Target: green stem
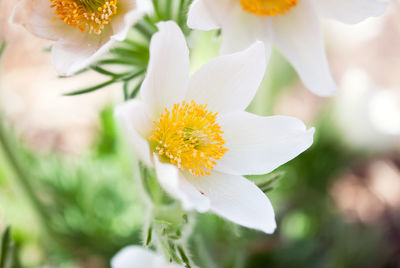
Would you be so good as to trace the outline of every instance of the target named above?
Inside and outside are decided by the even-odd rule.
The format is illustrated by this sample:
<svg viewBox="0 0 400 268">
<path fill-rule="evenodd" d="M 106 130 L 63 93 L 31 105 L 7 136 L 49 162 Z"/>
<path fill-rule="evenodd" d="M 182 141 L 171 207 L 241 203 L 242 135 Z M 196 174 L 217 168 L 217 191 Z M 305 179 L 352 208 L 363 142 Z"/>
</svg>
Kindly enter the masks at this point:
<svg viewBox="0 0 400 268">
<path fill-rule="evenodd" d="M 163 19 L 160 12 L 159 1 L 157 0 L 152 0 L 154 10 L 155 14 L 156 15 L 158 20 L 162 20 Z"/>
<path fill-rule="evenodd" d="M 177 248 L 182 260 L 187 268 L 192 268 L 190 259 L 189 258 L 187 253 L 186 252 L 186 251 L 182 245 L 178 245 Z"/>
<path fill-rule="evenodd" d="M 167 243 L 169 248 L 169 250 L 172 256 L 176 263 L 180 264 L 184 264 L 183 263 L 182 259 L 178 256 L 176 246 L 172 241 L 168 241 Z"/>
<path fill-rule="evenodd" d="M 172 8 L 173 4 L 172 0 L 166 0 L 165 3 L 166 7 L 165 5 L 165 20 L 170 20 L 172 17 Z"/>
<path fill-rule="evenodd" d="M 184 9 L 183 11 L 184 4 L 184 0 L 179 0 L 178 11 L 178 15 L 177 19 L 178 25 L 182 27 L 184 25 L 182 25 L 184 18 Z"/>
<path fill-rule="evenodd" d="M 129 81 L 124 81 L 123 86 L 123 91 L 124 99 L 126 102 L 129 98 L 129 94 L 128 91 Z"/>
<path fill-rule="evenodd" d="M 18 159 L 17 155 L 10 146 L 11 142 L 7 138 L 6 129 L 5 131 L 4 125 L 0 116 L 0 145 L 2 148 L 5 156 L 14 172 L 15 176 L 19 181 L 19 183 L 22 187 L 31 202 L 32 206 L 36 209 L 38 217 L 41 222 L 44 226 L 48 227 L 48 220 L 49 218 L 41 202 L 37 197 L 34 191 L 32 186 L 29 181 L 29 178 L 22 165 Z M 51 227 L 46 229 L 51 230 Z"/>
<path fill-rule="evenodd" d="M 144 242 L 144 246 L 149 246 L 153 244 L 158 248 L 163 251 L 165 255 L 169 260 L 174 261 L 179 264 L 183 264 L 186 268 L 191 268 L 193 263 L 189 256 L 187 249 L 185 249 L 184 245 L 186 241 L 186 237 L 181 234 L 191 227 L 187 214 L 183 212 L 181 206 L 176 203 L 171 205 L 163 202 L 162 193 L 160 188 L 148 169 L 144 164 L 139 162 L 140 182 L 142 190 L 146 195 L 146 197 L 152 205 L 148 207 L 153 211 L 149 214 L 150 216 L 149 225 L 144 228 L 143 232 L 145 235 Z M 154 243 L 151 241 L 156 241 L 159 243 Z"/>
</svg>

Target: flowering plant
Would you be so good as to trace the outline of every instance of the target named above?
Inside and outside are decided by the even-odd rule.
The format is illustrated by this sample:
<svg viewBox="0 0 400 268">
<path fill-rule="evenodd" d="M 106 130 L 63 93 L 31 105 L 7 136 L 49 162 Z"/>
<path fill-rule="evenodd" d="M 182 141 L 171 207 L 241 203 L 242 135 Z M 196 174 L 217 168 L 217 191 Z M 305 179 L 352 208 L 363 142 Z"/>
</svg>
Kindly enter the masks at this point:
<svg viewBox="0 0 400 268">
<path fill-rule="evenodd" d="M 327 177 L 343 166 L 326 167 L 318 161 L 328 156 L 328 162 L 336 156 L 336 139 L 331 147 L 318 144 L 316 149 L 312 146 L 318 136 L 329 138 L 331 133 L 325 130 L 322 123 L 280 115 L 261 116 L 254 106 L 274 104 L 276 92 L 270 94 L 270 101 L 258 91 L 269 78 L 268 65 L 274 66 L 271 56 L 274 44 L 293 67 L 307 88 L 319 96 L 331 96 L 337 91 L 329 69 L 324 48 L 320 19 L 326 17 L 352 24 L 383 13 L 388 3 L 384 0 L 342 0 L 334 2 L 327 0 L 53 0 L 19 0 L 14 7 L 9 22 L 22 26 L 34 36 L 51 41 L 52 63 L 60 78 L 77 77 L 81 74 L 96 73 L 95 78 L 88 79 L 92 85 L 64 93 L 64 98 L 100 91 L 114 85 L 119 85 L 118 101 L 102 114 L 101 137 L 94 155 L 81 157 L 91 162 L 66 160 L 62 165 L 51 157 L 43 161 L 25 151 L 19 155 L 4 126 L 0 124 L 0 144 L 10 164 L 54 243 L 80 257 L 81 250 L 103 256 L 113 268 L 188 267 L 218 267 L 204 251 L 198 229 L 209 231 L 218 224 L 202 223 L 202 217 L 214 217 L 230 232 L 223 237 L 241 236 L 239 230 L 260 236 L 279 235 L 292 221 L 282 221 L 280 214 L 285 213 L 285 198 L 274 198 L 274 190 L 281 178 L 286 178 L 300 190 L 293 203 L 304 198 L 301 185 L 311 172 L 303 177 L 302 168 L 321 171 Z M 9 230 L 6 230 L 0 258 L 0 268 L 11 268 L 16 263 Z M 210 57 L 201 51 L 202 47 L 216 46 L 220 54 Z M 239 259 L 246 256 L 235 253 L 239 258 L 223 267 L 241 267 Z M 291 169 L 292 160 L 299 156 L 305 161 Z M 293 222 L 302 223 L 302 214 L 295 214 Z M 51 171 L 42 168 L 46 161 L 53 163 Z M 93 196 L 84 191 L 84 187 L 97 189 Z M 30 179 L 30 175 L 40 177 L 35 183 Z M 315 108 L 301 102 L 301 108 Z M 214 233 L 214 238 L 224 232 L 219 230 Z M 317 185 L 312 193 L 320 193 Z M 2 43 L 0 54 L 7 47 Z M 24 165 L 22 159 L 34 166 Z M 308 207 L 319 206 L 311 202 Z M 216 30 L 210 33 L 200 31 Z"/>
</svg>

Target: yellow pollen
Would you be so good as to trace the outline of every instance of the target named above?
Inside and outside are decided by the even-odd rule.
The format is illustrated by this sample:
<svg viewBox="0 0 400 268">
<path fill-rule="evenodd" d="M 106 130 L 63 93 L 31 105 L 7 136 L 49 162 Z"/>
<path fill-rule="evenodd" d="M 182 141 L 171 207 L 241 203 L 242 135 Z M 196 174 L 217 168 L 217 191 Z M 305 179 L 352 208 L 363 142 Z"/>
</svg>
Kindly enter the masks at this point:
<svg viewBox="0 0 400 268">
<path fill-rule="evenodd" d="M 194 176 L 200 176 L 209 175 L 217 160 L 221 159 L 228 150 L 224 147 L 225 141 L 221 136 L 223 133 L 219 124 L 216 122 L 217 114 L 206 110 L 206 105 L 199 105 L 192 101 L 190 103 L 184 102 L 174 105 L 171 111 L 167 109 L 161 114 L 158 122 L 154 122 L 155 127 L 149 140 L 152 141 L 155 152 L 165 161 L 175 165 L 182 170 L 187 170 Z"/>
<path fill-rule="evenodd" d="M 275 16 L 279 14 L 281 15 L 285 15 L 285 13 L 289 11 L 292 7 L 297 6 L 298 2 L 297 0 L 240 0 L 240 2 L 242 9 L 256 15 L 261 16 Z"/>
<path fill-rule="evenodd" d="M 54 8 L 54 14 L 57 16 L 52 20 L 54 21 L 58 18 L 66 23 L 66 24 L 77 28 L 83 32 L 87 31 L 89 35 L 93 33 L 100 34 L 106 25 L 110 23 L 114 15 L 117 14 L 117 10 L 118 0 L 50 0 L 51 6 L 49 7 Z"/>
</svg>

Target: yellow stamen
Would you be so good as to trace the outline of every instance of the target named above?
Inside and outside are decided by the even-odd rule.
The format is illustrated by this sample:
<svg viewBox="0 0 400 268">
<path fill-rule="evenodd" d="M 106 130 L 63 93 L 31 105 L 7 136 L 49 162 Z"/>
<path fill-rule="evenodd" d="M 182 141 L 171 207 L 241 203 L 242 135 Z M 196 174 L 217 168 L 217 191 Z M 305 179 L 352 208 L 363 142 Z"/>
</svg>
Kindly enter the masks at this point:
<svg viewBox="0 0 400 268">
<path fill-rule="evenodd" d="M 186 169 L 194 176 L 198 176 L 209 175 L 217 160 L 221 159 L 228 150 L 223 147 L 225 141 L 220 134 L 224 134 L 216 120 L 218 115 L 207 110 L 205 105 L 199 105 L 192 101 L 190 103 L 184 102 L 174 105 L 171 111 L 167 109 L 161 114 L 158 122 L 154 122 L 156 127 L 153 131 L 153 135 L 149 138 L 153 143 L 153 147 L 156 153 L 165 161 L 175 165 L 182 170 Z"/>
<path fill-rule="evenodd" d="M 240 0 L 240 2 L 242 9 L 256 15 L 261 16 L 275 16 L 279 14 L 284 16 L 292 7 L 297 6 L 298 2 L 297 0 Z"/>
<path fill-rule="evenodd" d="M 117 14 L 117 10 L 118 0 L 50 0 L 50 7 L 55 9 L 54 12 L 57 18 L 69 25 L 77 28 L 83 32 L 87 31 L 89 35 L 90 33 L 100 34 L 106 25 L 110 23 L 114 15 Z"/>
</svg>

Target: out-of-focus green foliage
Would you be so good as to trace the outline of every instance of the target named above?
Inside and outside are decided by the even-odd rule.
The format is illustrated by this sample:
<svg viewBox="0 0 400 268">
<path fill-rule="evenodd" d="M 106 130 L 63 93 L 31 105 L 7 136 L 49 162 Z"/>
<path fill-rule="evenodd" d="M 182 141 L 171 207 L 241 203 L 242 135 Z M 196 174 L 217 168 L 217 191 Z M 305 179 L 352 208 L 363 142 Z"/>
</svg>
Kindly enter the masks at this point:
<svg viewBox="0 0 400 268">
<path fill-rule="evenodd" d="M 16 230 L 23 236 L 27 233 L 32 238 L 20 242 L 37 243 L 45 250 L 39 254 L 50 258 L 42 261 L 58 264 L 67 260 L 75 260 L 86 261 L 96 257 L 103 264 L 121 248 L 126 245 L 140 242 L 140 233 L 144 210 L 143 205 L 138 197 L 133 179 L 131 158 L 127 156 L 125 146 L 119 143 L 117 138 L 111 109 L 107 109 L 102 114 L 102 126 L 99 137 L 93 148 L 93 153 L 79 157 L 51 155 L 38 155 L 34 154 L 24 146 L 17 145 L 16 140 L 8 138 L 14 153 L 22 163 L 23 168 L 29 178 L 28 182 L 38 205 L 32 207 L 37 211 L 36 216 L 14 217 Z M 13 204 L 16 198 L 10 193 L 10 198 L 4 198 L 2 203 L 8 204 L 3 208 L 6 214 L 25 211 L 18 208 L 19 204 Z M 6 169 L 0 169 L 4 174 L 1 180 L 15 178 L 11 167 Z M 9 182 L 4 181 L 3 187 L 10 187 Z M 34 233 L 38 230 L 35 224 L 39 225 L 39 233 Z M 0 167 L 6 163 L 3 158 Z M 11 210 L 6 209 L 9 205 L 13 206 Z M 25 263 L 28 267 L 36 264 Z M 33 203 L 29 198 L 26 203 Z M 25 194 L 17 192 L 16 195 Z"/>
</svg>

